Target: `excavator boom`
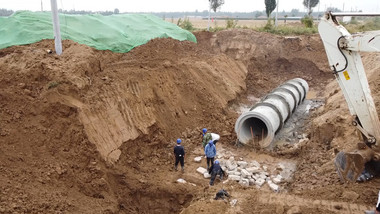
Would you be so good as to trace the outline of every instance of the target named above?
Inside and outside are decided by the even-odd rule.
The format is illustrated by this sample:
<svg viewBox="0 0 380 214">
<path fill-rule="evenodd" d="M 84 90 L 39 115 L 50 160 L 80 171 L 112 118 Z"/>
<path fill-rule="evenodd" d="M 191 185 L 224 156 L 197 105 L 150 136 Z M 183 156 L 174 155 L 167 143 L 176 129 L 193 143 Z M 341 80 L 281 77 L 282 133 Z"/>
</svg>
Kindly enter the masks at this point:
<svg viewBox="0 0 380 214">
<path fill-rule="evenodd" d="M 351 114 L 355 117 L 352 123 L 362 134 L 365 141 L 358 144 L 357 151 L 349 153 L 340 152 L 336 157 L 335 164 L 339 175 L 342 181 L 348 180 L 355 181 L 364 169 L 364 164 L 372 160 L 379 160 L 380 156 L 380 123 L 371 93 L 362 61 L 359 52 L 363 51 L 372 52 L 380 52 L 380 31 L 374 31 L 361 33 L 352 35 L 341 25 L 337 21 L 336 16 L 342 15 L 357 16 L 365 16 L 380 15 L 380 14 L 358 14 L 348 13 L 342 14 L 326 13 L 320 22 L 318 27 L 319 33 L 323 42 L 330 66 L 343 93 Z"/>
</svg>

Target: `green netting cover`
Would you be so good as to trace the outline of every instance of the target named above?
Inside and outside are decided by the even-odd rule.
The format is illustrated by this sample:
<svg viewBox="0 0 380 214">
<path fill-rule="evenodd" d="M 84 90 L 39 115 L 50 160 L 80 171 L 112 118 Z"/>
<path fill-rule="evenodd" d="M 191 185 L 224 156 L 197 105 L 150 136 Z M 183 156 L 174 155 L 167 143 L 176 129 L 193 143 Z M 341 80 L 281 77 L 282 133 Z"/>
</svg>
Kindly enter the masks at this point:
<svg viewBox="0 0 380 214">
<path fill-rule="evenodd" d="M 110 50 L 114 52 L 127 52 L 135 47 L 146 43 L 150 40 L 156 38 L 165 38 L 170 37 L 181 41 L 186 40 L 196 42 L 195 36 L 191 33 L 181 28 L 174 24 L 167 22 L 153 15 L 143 14 L 122 14 L 106 16 L 97 14 L 93 15 L 73 15 L 59 14 L 61 34 L 62 39 L 69 39 L 82 44 L 85 44 L 99 50 Z M 25 11 L 17 12 L 9 17 L 0 17 L 0 49 L 11 46 L 35 43 L 43 39 L 54 39 L 52 20 L 52 14 L 49 12 L 31 12 Z"/>
</svg>

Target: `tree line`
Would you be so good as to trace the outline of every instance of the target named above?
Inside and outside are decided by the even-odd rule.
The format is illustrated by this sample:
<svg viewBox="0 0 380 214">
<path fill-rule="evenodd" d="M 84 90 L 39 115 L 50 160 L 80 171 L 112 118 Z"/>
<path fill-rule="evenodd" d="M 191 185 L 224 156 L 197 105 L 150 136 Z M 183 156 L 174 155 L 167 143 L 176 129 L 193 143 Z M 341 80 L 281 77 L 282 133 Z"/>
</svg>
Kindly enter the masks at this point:
<svg viewBox="0 0 380 214">
<path fill-rule="evenodd" d="M 12 10 L 2 9 L 1 7 L 0 12 L 0 16 L 9 16 L 13 14 L 15 12 Z"/>
<path fill-rule="evenodd" d="M 307 13 L 310 18 L 313 11 L 313 8 L 317 6 L 319 4 L 319 0 L 303 0 L 302 2 L 303 6 L 307 9 L 308 12 Z M 267 17 L 269 18 L 271 14 L 277 6 L 277 0 L 263 0 L 265 1 L 266 13 Z"/>
<path fill-rule="evenodd" d="M 211 9 L 214 12 L 212 16 L 223 17 L 237 18 L 248 19 L 252 19 L 267 15 L 268 19 L 276 7 L 276 0 L 264 0 L 266 6 L 265 10 L 261 11 L 258 10 L 250 12 L 221 12 L 220 10 L 225 0 L 208 0 L 210 5 L 209 10 L 198 11 L 190 12 L 146 12 L 164 18 L 172 18 L 195 17 L 209 17 Z M 119 14 L 119 9 L 115 7 L 114 11 L 96 11 L 74 10 L 64 10 L 60 9 L 59 12 L 66 14 L 99 14 L 106 15 Z M 324 12 L 313 12 L 313 8 L 319 4 L 319 0 L 302 0 L 302 3 L 307 10 L 307 15 L 312 16 L 317 17 Z M 301 17 L 306 15 L 304 12 L 301 12 L 297 9 L 292 9 L 290 12 L 282 11 L 277 14 L 281 17 Z M 14 10 L 0 9 L 0 16 L 9 16 L 14 13 Z M 328 10 L 335 11 L 340 11 L 336 8 L 328 8 Z M 130 13 L 134 12 L 127 12 Z"/>
<path fill-rule="evenodd" d="M 119 9 L 117 8 L 113 10 L 115 11 L 94 11 L 76 10 L 65 10 L 59 9 L 58 11 L 59 13 L 68 14 L 80 15 L 87 14 L 99 14 L 106 15 L 119 14 Z M 0 11 L 0 16 L 8 16 L 12 15 L 12 14 L 17 11 L 9 10 L 1 8 Z"/>
<path fill-rule="evenodd" d="M 208 17 L 208 10 L 203 11 L 183 12 L 146 12 L 146 14 L 152 14 L 162 18 L 172 18 L 195 17 Z M 266 16 L 265 11 L 260 11 L 256 10 L 251 12 L 224 12 L 218 11 L 213 13 L 212 16 L 217 17 L 223 17 L 249 19 L 254 19 L 262 16 Z M 60 13 L 69 14 L 75 14 L 79 15 L 90 14 L 99 14 L 108 15 L 117 14 L 112 11 L 96 11 L 98 12 L 79 10 L 59 10 Z M 293 9 L 290 11 L 279 11 L 278 15 L 281 17 L 287 15 L 287 17 L 302 17 L 307 13 L 302 12 L 297 9 Z M 0 16 L 8 16 L 12 15 L 15 11 L 3 9 L 0 9 Z M 312 16 L 316 17 L 324 12 L 312 12 Z M 125 14 L 137 14 L 137 12 L 128 12 Z M 138 13 L 141 14 L 141 12 Z"/>
</svg>

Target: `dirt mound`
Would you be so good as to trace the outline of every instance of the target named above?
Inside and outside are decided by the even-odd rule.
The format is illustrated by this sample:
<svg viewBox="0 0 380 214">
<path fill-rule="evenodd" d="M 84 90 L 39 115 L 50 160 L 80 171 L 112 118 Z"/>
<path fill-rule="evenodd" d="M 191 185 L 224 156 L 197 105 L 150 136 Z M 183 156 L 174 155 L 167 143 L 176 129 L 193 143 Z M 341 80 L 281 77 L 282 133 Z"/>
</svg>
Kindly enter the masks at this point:
<svg viewBox="0 0 380 214">
<path fill-rule="evenodd" d="M 120 170 L 108 170 L 118 172 L 116 176 L 108 175 L 107 163 L 116 163 L 120 158 L 120 167 L 128 166 L 126 170 L 128 182 L 134 177 L 139 180 L 145 170 L 148 177 L 152 169 L 161 166 L 171 157 L 167 156 L 166 146 L 182 135 L 185 130 L 198 130 L 188 134 L 188 138 L 197 134 L 202 127 L 227 117 L 221 110 L 245 88 L 244 81 L 246 70 L 244 66 L 222 54 L 212 55 L 194 43 L 177 41 L 170 39 L 155 39 L 127 54 L 117 54 L 105 51 L 97 51 L 91 48 L 68 41 L 64 41 L 64 53 L 59 57 L 48 53 L 47 49 L 53 47 L 53 41 L 44 41 L 26 46 L 13 47 L 1 50 L 0 66 L 1 78 L 1 105 L 2 177 L 2 197 L 5 213 L 12 210 L 27 211 L 43 211 L 43 210 L 92 212 L 97 210 L 114 210 L 119 208 L 115 202 L 117 196 L 123 197 L 138 190 L 140 196 L 134 196 L 119 206 L 140 212 L 143 207 L 147 213 L 156 204 L 157 209 L 163 211 L 179 209 L 190 197 L 181 198 L 183 190 L 166 190 L 166 184 L 155 194 L 148 188 L 145 193 L 137 180 L 135 185 L 126 184 L 126 188 L 120 188 L 124 183 L 119 177 Z M 166 193 L 171 199 L 183 201 L 176 207 L 169 204 L 163 207 L 161 202 L 151 202 L 149 206 L 141 207 L 141 202 L 148 198 L 160 197 Z M 69 200 L 65 200 L 60 197 L 43 196 L 48 189 L 53 189 L 60 186 L 50 194 L 62 194 Z M 20 189 L 15 198 L 5 196 L 14 190 L 13 185 Z M 92 211 L 80 205 L 99 203 Z M 74 199 L 84 195 L 90 198 L 81 200 Z M 20 194 L 22 204 L 16 202 Z M 71 195 L 67 195 L 67 188 L 71 189 Z M 136 167 L 140 169 L 136 171 L 128 167 Z M 142 160 L 149 157 L 148 163 Z M 13 170 L 6 166 L 14 166 Z M 15 207 L 11 204 L 16 200 Z M 136 205 L 131 207 L 129 203 Z M 177 192 L 177 197 L 173 196 Z"/>
<path fill-rule="evenodd" d="M 315 112 L 314 117 L 311 123 L 309 130 L 311 134 L 311 141 L 300 150 L 304 160 L 299 164 L 300 170 L 295 179 L 298 181 L 292 184 L 294 191 L 299 194 L 306 189 L 313 189 L 311 197 L 316 199 L 321 197 L 321 195 L 328 199 L 332 200 L 338 198 L 348 201 L 358 203 L 362 203 L 375 204 L 378 191 L 375 187 L 379 186 L 379 180 L 377 179 L 361 184 L 341 184 L 336 174 L 333 163 L 334 155 L 339 151 L 353 151 L 360 140 L 359 134 L 355 128 L 350 125 L 353 119 L 349 112 L 347 104 L 340 89 L 335 81 L 327 85 L 323 95 L 326 99 L 326 104 Z M 379 102 L 380 98 L 379 93 L 378 75 L 376 72 L 380 69 L 379 60 L 379 56 L 375 54 L 363 54 L 363 62 L 378 113 L 380 109 Z M 355 197 L 346 197 L 347 193 L 351 193 L 355 193 Z M 330 191 L 334 188 L 334 192 Z"/>
<path fill-rule="evenodd" d="M 331 163 L 335 149 L 345 148 L 354 132 L 348 125 L 349 119 L 347 109 L 336 84 L 332 83 L 333 77 L 327 66 L 327 60 L 318 35 L 309 36 L 283 37 L 246 30 L 229 30 L 216 33 L 204 32 L 196 33 L 198 44 L 167 39 L 156 39 L 125 54 L 100 51 L 69 41 L 63 41 L 64 53 L 59 57 L 46 51 L 54 46 L 53 41 L 47 40 L 29 45 L 12 47 L 0 50 L 0 199 L 0 213 L 46 212 L 93 213 L 229 213 L 284 213 L 288 212 L 325 213 L 354 212 L 366 208 L 375 202 L 373 185 L 378 186 L 378 181 L 374 180 L 367 184 L 339 184 Z M 234 106 L 249 102 L 248 96 L 259 98 L 283 82 L 294 77 L 301 77 L 308 81 L 311 92 L 321 99 L 326 99 L 326 105 L 315 112 L 314 121 L 307 124 L 309 141 L 286 155 L 272 151 L 254 151 L 250 148 L 235 147 L 234 125 L 237 115 Z M 288 158 L 299 164 L 293 182 L 285 183 L 286 189 L 279 195 L 271 193 L 268 187 L 261 190 L 243 188 L 239 184 L 218 182 L 215 187 L 208 187 L 208 181 L 195 173 L 200 164 L 192 161 L 194 157 L 204 155 L 200 143 L 200 130 L 204 127 L 221 134 L 220 148 L 233 152 L 240 158 L 254 157 L 264 153 L 272 158 Z M 171 171 L 173 162 L 172 148 L 177 137 L 183 138 L 186 153 L 186 169 L 184 173 Z M 235 205 L 211 199 L 221 187 L 225 187 L 237 201 Z M 377 77 L 374 73 L 370 81 L 377 104 L 379 99 Z M 379 59 L 369 54 L 365 59 L 371 64 Z M 175 183 L 178 178 L 186 179 L 186 184 Z M 369 70 L 377 70 L 379 66 L 371 66 Z"/>
<path fill-rule="evenodd" d="M 330 71 L 326 62 L 327 58 L 320 39 L 317 35 L 311 36 L 282 37 L 273 35 L 268 33 L 256 32 L 249 30 L 234 30 L 221 31 L 213 35 L 207 32 L 200 32 L 196 34 L 197 38 L 203 38 L 198 42 L 203 46 L 207 46 L 216 53 L 224 53 L 233 58 L 242 61 L 246 64 L 248 71 L 246 80 L 247 90 L 247 94 L 252 94 L 258 97 L 265 95 L 273 89 L 287 80 L 299 77 L 305 79 L 310 86 L 311 90 L 321 91 L 327 83 L 332 80 L 333 76 Z"/>
</svg>

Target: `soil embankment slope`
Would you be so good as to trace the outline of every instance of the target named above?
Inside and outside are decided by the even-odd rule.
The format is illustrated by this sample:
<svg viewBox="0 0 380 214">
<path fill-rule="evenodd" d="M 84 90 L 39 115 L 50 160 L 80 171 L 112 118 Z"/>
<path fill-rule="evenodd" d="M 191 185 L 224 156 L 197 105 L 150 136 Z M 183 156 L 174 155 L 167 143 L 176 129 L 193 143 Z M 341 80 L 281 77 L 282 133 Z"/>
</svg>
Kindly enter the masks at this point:
<svg viewBox="0 0 380 214">
<path fill-rule="evenodd" d="M 198 44 L 167 39 L 156 39 L 125 54 L 118 54 L 107 51 L 100 51 L 68 41 L 64 41 L 64 54 L 58 57 L 45 51 L 53 47 L 53 41 L 47 40 L 29 45 L 12 47 L 0 50 L 0 189 L 0 212 L 14 212 L 125 213 L 189 213 L 199 212 L 210 213 L 218 211 L 229 213 L 263 213 L 268 212 L 285 213 L 293 209 L 308 213 L 338 213 L 348 209 L 361 210 L 375 203 L 377 180 L 362 184 L 340 184 L 332 164 L 334 149 L 344 149 L 355 140 L 354 130 L 350 125 L 349 111 L 327 66 L 327 59 L 318 35 L 309 36 L 283 37 L 246 30 L 229 30 L 216 33 L 202 32 L 196 33 Z M 325 100 L 325 105 L 313 113 L 311 120 L 305 127 L 309 141 L 290 152 L 278 151 L 254 151 L 250 148 L 235 147 L 234 123 L 238 115 L 233 109 L 241 103 L 248 103 L 248 96 L 259 98 L 283 82 L 294 77 L 301 77 L 308 81 L 314 99 Z M 193 158 L 202 154 L 200 147 L 200 130 L 205 127 L 223 136 L 219 145 L 241 157 L 267 155 L 269 160 L 275 158 L 292 160 L 299 164 L 293 181 L 286 184 L 280 195 L 273 195 L 266 187 L 261 190 L 243 188 L 234 183 L 222 184 L 209 188 L 208 181 L 197 174 L 195 170 L 200 164 L 192 162 Z M 173 162 L 172 149 L 175 139 L 181 137 L 187 152 L 185 174 L 171 171 Z M 364 58 L 376 104 L 379 104 L 378 76 L 375 71 L 379 69 L 377 56 L 367 54 Z M 220 201 L 210 200 L 221 187 L 227 188 L 238 201 L 235 207 Z M 174 183 L 179 178 L 183 178 L 194 185 Z M 313 205 L 319 203 L 327 205 L 320 207 Z"/>
</svg>

